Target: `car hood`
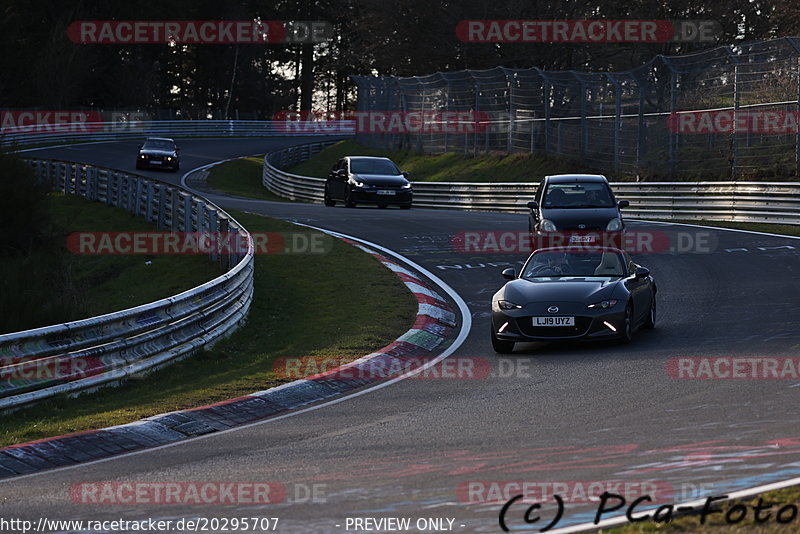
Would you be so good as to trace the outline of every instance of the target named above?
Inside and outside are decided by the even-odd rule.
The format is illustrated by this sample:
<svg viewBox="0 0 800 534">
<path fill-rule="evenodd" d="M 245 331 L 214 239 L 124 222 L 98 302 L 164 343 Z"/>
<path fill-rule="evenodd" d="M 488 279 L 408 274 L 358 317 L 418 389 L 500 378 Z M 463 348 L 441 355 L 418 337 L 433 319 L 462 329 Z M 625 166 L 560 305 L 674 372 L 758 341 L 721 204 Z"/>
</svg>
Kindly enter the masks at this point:
<svg viewBox="0 0 800 534">
<path fill-rule="evenodd" d="M 144 149 L 140 149 L 139 152 L 141 154 L 159 156 L 175 156 L 177 152 L 168 150 Z"/>
<path fill-rule="evenodd" d="M 353 174 L 353 178 L 357 180 L 370 185 L 387 186 L 394 186 L 398 187 L 404 185 L 409 182 L 404 176 L 400 175 L 367 174 Z"/>
<path fill-rule="evenodd" d="M 608 208 L 541 208 L 542 217 L 555 223 L 558 230 L 567 229 L 577 229 L 580 224 L 585 225 L 587 229 L 598 229 L 605 230 L 606 226 L 610 220 L 619 216 L 619 210 L 615 207 Z"/>
<path fill-rule="evenodd" d="M 521 305 L 533 302 L 583 302 L 587 304 L 611 298 L 615 288 L 619 282 L 619 278 L 594 278 L 588 279 L 533 281 L 520 279 L 512 281 L 506 284 L 503 298 Z"/>
</svg>

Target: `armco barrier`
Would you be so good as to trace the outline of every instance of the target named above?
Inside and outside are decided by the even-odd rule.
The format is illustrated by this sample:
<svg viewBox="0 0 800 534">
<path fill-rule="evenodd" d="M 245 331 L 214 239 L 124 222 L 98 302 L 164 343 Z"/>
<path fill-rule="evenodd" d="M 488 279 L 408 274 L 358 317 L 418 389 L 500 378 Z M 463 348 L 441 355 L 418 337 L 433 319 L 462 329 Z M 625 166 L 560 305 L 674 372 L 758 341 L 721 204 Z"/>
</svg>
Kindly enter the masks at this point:
<svg viewBox="0 0 800 534">
<path fill-rule="evenodd" d="M 81 123 L 20 127 L 15 131 L 0 132 L 0 146 L 48 144 L 54 142 L 62 143 L 96 141 L 137 140 L 149 137 L 174 137 L 178 138 L 199 137 L 260 137 L 327 136 L 331 131 L 340 136 L 355 133 L 355 123 L 351 121 L 327 121 L 324 128 L 299 129 L 284 121 L 205 120 L 176 120 L 174 121 L 146 121 Z"/>
<path fill-rule="evenodd" d="M 228 232 L 243 236 L 248 251 L 232 249 L 210 258 L 220 262 L 227 272 L 211 281 L 169 298 L 106 315 L 0 336 L 0 410 L 16 407 L 62 393 L 90 389 L 117 382 L 131 375 L 153 370 L 204 348 L 238 328 L 244 321 L 252 299 L 254 259 L 253 240 L 240 224 L 212 203 L 177 187 L 149 180 L 139 176 L 81 164 L 47 160 L 28 160 L 39 177 L 50 181 L 56 190 L 123 208 L 158 224 L 160 229 L 184 232 Z"/>
<path fill-rule="evenodd" d="M 800 183 L 788 182 L 726 182 L 616 182 L 611 184 L 619 200 L 628 200 L 631 205 L 622 212 L 626 218 L 648 218 L 770 223 L 781 224 L 800 224 Z M 538 183 L 412 182 L 415 207 L 514 212 L 527 212 L 526 203 L 533 198 Z M 306 160 L 332 141 L 291 147 L 272 152 L 265 156 L 263 171 L 263 185 L 275 194 L 295 200 L 322 202 L 325 179 L 295 175 L 281 170 Z"/>
</svg>

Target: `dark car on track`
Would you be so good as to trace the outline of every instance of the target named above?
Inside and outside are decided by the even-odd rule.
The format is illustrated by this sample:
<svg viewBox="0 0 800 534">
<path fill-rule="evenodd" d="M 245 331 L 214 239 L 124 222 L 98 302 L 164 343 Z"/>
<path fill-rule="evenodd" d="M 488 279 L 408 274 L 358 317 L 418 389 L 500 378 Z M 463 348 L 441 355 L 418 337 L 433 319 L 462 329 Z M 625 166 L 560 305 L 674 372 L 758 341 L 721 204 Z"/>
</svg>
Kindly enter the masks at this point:
<svg viewBox="0 0 800 534">
<path fill-rule="evenodd" d="M 623 247 L 625 226 L 620 209 L 630 206 L 628 201 L 617 201 L 606 178 L 601 175 L 572 174 L 546 176 L 539 185 L 533 201 L 529 202 L 529 229 L 535 249 L 545 247 L 582 244 L 592 246 L 604 246 Z"/>
<path fill-rule="evenodd" d="M 517 342 L 565 340 L 579 339 L 594 340 L 616 338 L 629 343 L 637 327 L 654 328 L 656 319 L 656 284 L 648 269 L 636 264 L 624 250 L 605 247 L 590 251 L 580 247 L 554 247 L 540 249 L 532 253 L 518 274 L 514 269 L 505 269 L 502 274 L 509 281 L 492 297 L 491 342 L 497 353 L 511 353 Z"/>
<path fill-rule="evenodd" d="M 136 169 L 155 168 L 160 168 L 167 169 L 173 172 L 179 171 L 180 165 L 180 150 L 175 143 L 173 139 L 167 138 L 148 138 L 143 144 L 139 145 L 139 149 L 136 161 Z"/>
<path fill-rule="evenodd" d="M 324 197 L 325 206 L 334 206 L 337 201 L 342 201 L 346 207 L 354 207 L 358 204 L 373 204 L 383 207 L 391 205 L 396 205 L 402 208 L 410 208 L 412 204 L 412 187 L 407 178 L 408 173 L 401 171 L 390 159 L 382 157 L 358 156 L 348 156 L 340 159 L 333 167 L 325 184 Z"/>
</svg>

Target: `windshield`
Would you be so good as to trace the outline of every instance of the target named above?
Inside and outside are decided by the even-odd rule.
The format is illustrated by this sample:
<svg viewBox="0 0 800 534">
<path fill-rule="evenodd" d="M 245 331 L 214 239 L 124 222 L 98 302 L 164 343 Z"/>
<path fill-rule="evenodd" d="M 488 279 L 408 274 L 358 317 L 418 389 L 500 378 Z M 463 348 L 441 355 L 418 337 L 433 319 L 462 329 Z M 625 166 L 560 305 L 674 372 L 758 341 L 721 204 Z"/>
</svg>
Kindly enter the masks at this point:
<svg viewBox="0 0 800 534">
<path fill-rule="evenodd" d="M 373 174 L 398 175 L 401 173 L 392 161 L 384 159 L 352 159 L 350 162 L 350 167 L 351 173 L 360 174 Z"/>
<path fill-rule="evenodd" d="M 619 277 L 624 276 L 623 259 L 618 252 L 571 252 L 557 251 L 555 252 L 537 252 L 527 264 L 521 277 L 527 279 L 547 277 Z"/>
<path fill-rule="evenodd" d="M 547 189 L 544 199 L 543 207 L 548 208 L 607 208 L 614 207 L 614 202 L 607 184 L 600 182 L 576 183 L 560 183 L 550 184 Z"/>
<path fill-rule="evenodd" d="M 170 141 L 149 139 L 144 143 L 143 147 L 144 149 L 161 150 L 174 150 L 174 143 Z"/>
</svg>

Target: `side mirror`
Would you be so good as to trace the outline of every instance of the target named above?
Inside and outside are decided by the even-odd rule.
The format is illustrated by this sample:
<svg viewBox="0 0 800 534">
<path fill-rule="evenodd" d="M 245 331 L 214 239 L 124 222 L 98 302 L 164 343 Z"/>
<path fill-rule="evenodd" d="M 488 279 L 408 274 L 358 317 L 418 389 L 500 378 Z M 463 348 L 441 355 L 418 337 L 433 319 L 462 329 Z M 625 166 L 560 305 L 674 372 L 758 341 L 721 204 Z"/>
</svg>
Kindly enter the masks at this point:
<svg viewBox="0 0 800 534">
<path fill-rule="evenodd" d="M 344 169 L 338 169 L 335 173 L 337 177 L 344 178 L 347 176 L 347 171 Z"/>
<path fill-rule="evenodd" d="M 407 171 L 401 171 L 401 176 L 402 174 L 405 178 L 409 178 L 407 177 L 411 174 Z"/>
<path fill-rule="evenodd" d="M 501 274 L 504 278 L 511 280 L 513 280 L 517 278 L 517 274 L 515 269 L 513 268 L 508 268 L 504 270 L 503 270 Z"/>
<path fill-rule="evenodd" d="M 530 201 L 525 205 L 531 210 L 535 210 L 539 208 L 538 202 L 534 201 Z"/>
<path fill-rule="evenodd" d="M 143 147 L 143 143 L 139 143 L 138 146 L 139 150 L 140 149 Z"/>
<path fill-rule="evenodd" d="M 641 279 L 645 278 L 650 275 L 650 270 L 644 267 L 638 266 L 637 266 L 635 270 L 635 276 L 637 279 Z"/>
<path fill-rule="evenodd" d="M 180 148 L 176 146 L 175 149 L 175 150 L 178 154 L 180 152 Z"/>
<path fill-rule="evenodd" d="M 629 207 L 630 205 L 629 201 L 625 200 L 622 200 L 618 202 L 618 206 L 620 209 Z"/>
</svg>

